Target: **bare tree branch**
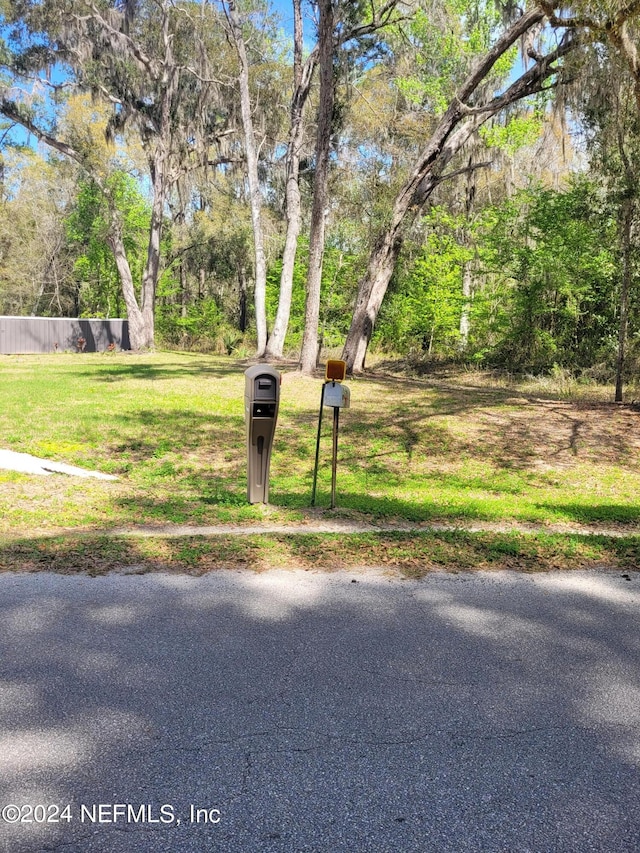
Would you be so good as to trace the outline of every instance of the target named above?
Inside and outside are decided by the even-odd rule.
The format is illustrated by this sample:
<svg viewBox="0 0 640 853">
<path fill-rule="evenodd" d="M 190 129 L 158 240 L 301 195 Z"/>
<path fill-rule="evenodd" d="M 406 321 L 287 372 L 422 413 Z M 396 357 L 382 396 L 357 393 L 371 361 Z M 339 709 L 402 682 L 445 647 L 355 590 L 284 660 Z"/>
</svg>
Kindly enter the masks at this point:
<svg viewBox="0 0 640 853">
<path fill-rule="evenodd" d="M 576 48 L 579 42 L 584 42 L 584 38 L 579 35 L 572 34 L 567 36 L 556 49 L 546 56 L 539 58 L 534 65 L 510 85 L 503 93 L 484 104 L 472 107 L 462 104 L 463 111 L 467 115 L 479 115 L 485 113 L 494 114 L 510 104 L 540 90 L 541 83 L 558 70 L 551 67 L 553 63 Z"/>
<path fill-rule="evenodd" d="M 467 174 L 470 174 L 479 169 L 488 168 L 493 165 L 493 161 L 484 161 L 467 166 L 442 175 L 434 180 L 434 185 L 438 185 L 445 181 Z"/>
<path fill-rule="evenodd" d="M 18 103 L 3 97 L 0 101 L 0 112 L 9 119 L 22 127 L 42 142 L 62 154 L 77 162 L 92 178 L 101 190 L 105 192 L 105 188 L 98 175 L 94 175 L 94 170 L 90 170 L 81 152 L 66 142 L 52 135 L 38 126 L 32 118 L 25 114 Z"/>
</svg>

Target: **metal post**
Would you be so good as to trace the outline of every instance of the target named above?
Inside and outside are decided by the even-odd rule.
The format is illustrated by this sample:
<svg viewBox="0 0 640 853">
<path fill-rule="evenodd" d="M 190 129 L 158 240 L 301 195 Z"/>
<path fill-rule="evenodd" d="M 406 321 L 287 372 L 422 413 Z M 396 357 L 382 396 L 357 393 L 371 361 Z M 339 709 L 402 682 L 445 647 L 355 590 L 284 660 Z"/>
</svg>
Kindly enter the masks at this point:
<svg viewBox="0 0 640 853">
<path fill-rule="evenodd" d="M 323 383 L 321 393 L 320 407 L 318 424 L 314 471 L 313 480 L 313 484 L 311 502 L 311 506 L 315 506 L 316 494 L 317 478 L 319 462 L 319 458 L 320 442 L 323 413 L 324 399 L 325 389 L 326 383 Z"/>
<path fill-rule="evenodd" d="M 340 408 L 334 405 L 333 410 L 333 444 L 332 467 L 331 503 L 330 509 L 335 509 L 337 462 L 338 439 L 339 417 Z"/>
</svg>

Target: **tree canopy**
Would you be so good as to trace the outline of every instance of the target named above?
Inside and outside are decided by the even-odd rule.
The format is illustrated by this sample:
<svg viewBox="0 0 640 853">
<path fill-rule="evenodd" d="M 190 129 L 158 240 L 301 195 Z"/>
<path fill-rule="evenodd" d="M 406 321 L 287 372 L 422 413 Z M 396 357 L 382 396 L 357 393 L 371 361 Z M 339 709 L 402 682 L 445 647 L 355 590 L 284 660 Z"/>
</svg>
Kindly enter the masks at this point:
<svg viewBox="0 0 640 853">
<path fill-rule="evenodd" d="M 574 370 L 617 370 L 619 383 L 635 356 L 638 207 L 637 203 L 640 102 L 640 62 L 637 49 L 639 2 L 530 2 L 522 8 L 502 0 L 379 0 L 359 3 L 291 1 L 290 14 L 264 0 L 126 0 L 1 0 L 0 99 L 2 154 L 0 293 L 3 312 L 128 314 L 135 348 L 154 346 L 156 331 L 172 345 L 251 349 L 274 358 L 300 353 L 303 370 L 313 370 L 321 347 L 340 347 L 351 371 L 363 371 L 369 346 L 417 359 L 455 358 L 525 370 L 549 370 L 556 364 Z"/>
</svg>

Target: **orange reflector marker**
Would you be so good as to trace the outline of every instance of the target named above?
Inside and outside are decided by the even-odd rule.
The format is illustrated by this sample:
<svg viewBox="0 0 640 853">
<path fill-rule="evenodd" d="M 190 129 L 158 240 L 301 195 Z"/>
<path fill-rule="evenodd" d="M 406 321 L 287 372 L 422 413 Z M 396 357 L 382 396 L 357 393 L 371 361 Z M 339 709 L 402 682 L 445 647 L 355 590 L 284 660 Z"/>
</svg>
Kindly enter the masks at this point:
<svg viewBox="0 0 640 853">
<path fill-rule="evenodd" d="M 346 373 L 346 362 L 341 360 L 327 360 L 326 367 L 325 382 L 341 382 L 345 379 Z"/>
</svg>

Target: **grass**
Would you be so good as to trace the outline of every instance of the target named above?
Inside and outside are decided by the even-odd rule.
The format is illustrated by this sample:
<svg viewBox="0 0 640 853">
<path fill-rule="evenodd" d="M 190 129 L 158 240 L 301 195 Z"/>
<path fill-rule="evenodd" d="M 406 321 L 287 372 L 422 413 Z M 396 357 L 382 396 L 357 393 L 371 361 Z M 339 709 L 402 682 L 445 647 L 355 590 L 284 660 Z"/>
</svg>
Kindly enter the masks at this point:
<svg viewBox="0 0 640 853">
<path fill-rule="evenodd" d="M 420 578 L 433 571 L 501 570 L 506 569 L 533 572 L 582 568 L 603 568 L 636 571 L 640 562 L 640 541 L 637 537 L 577 536 L 573 535 L 471 532 L 457 530 L 440 532 L 399 533 L 307 534 L 198 537 L 108 537 L 96 535 L 51 537 L 16 540 L 0 545 L 0 570 L 31 572 L 43 570 L 66 574 L 80 573 L 99 576 L 115 569 L 136 574 L 158 571 L 180 572 L 198 575 L 221 569 L 250 569 L 257 571 L 294 568 L 328 571 L 359 568 L 364 564 L 412 578 Z"/>
<path fill-rule="evenodd" d="M 229 358 L 173 353 L 138 355 L 109 353 L 0 357 L 0 446 L 118 475 L 116 482 L 59 477 L 35 477 L 0 470 L 0 535 L 4 541 L 0 564 L 7 565 L 31 542 L 48 564 L 61 541 L 81 564 L 84 547 L 98 543 L 108 565 L 123 559 L 120 538 L 103 538 L 102 532 L 135 525 L 301 523 L 327 516 L 372 522 L 479 524 L 536 524 L 557 535 L 578 524 L 594 529 L 611 526 L 633 534 L 640 519 L 640 434 L 636 407 L 611 405 L 611 389 L 559 389 L 541 385 L 489 384 L 483 376 L 466 374 L 416 380 L 377 373 L 350 381 L 352 408 L 341 414 L 337 511 L 309 510 L 321 380 L 284 369 L 280 413 L 273 452 L 269 507 L 247 505 L 244 418 L 244 363 Z M 350 536 L 348 553 L 379 557 L 380 565 L 456 565 L 459 559 L 447 539 L 420 534 L 404 540 L 389 538 L 375 542 Z M 236 544 L 220 539 L 215 546 L 229 564 L 260 566 L 297 559 L 303 564 L 318 545 L 297 535 L 284 542 L 270 537 L 271 549 L 248 536 Z M 569 535 L 562 545 L 536 537 L 538 551 L 530 558 L 546 564 L 558 550 L 568 566 L 572 547 L 580 560 L 629 566 L 634 559 L 620 542 L 578 547 Z M 471 565 L 527 562 L 528 537 L 501 538 L 497 532 L 472 540 L 482 544 L 481 553 L 466 550 Z M 170 546 L 164 538 L 156 546 L 158 565 L 176 564 L 194 571 L 215 563 L 209 543 L 191 540 Z M 328 507 L 330 486 L 330 417 L 325 417 L 317 504 Z M 357 559 L 332 551 L 331 538 L 323 540 L 334 561 Z M 140 549 L 152 547 L 138 542 L 132 552 L 136 562 Z"/>
</svg>

